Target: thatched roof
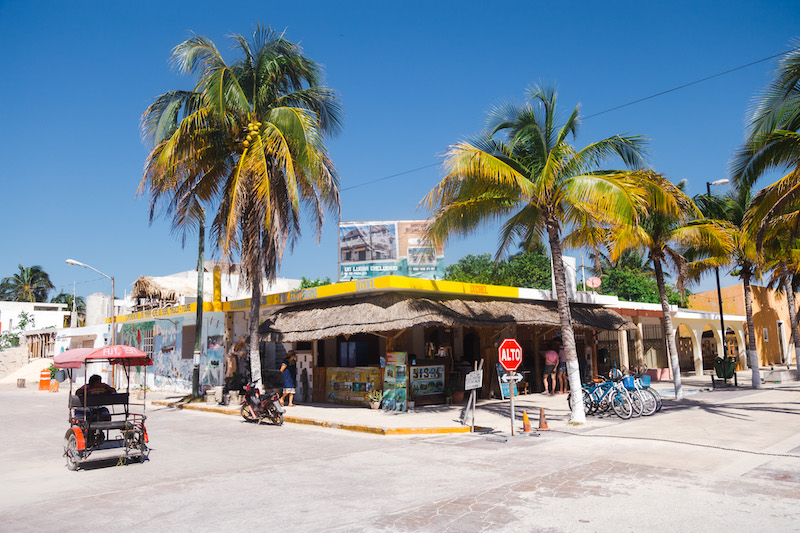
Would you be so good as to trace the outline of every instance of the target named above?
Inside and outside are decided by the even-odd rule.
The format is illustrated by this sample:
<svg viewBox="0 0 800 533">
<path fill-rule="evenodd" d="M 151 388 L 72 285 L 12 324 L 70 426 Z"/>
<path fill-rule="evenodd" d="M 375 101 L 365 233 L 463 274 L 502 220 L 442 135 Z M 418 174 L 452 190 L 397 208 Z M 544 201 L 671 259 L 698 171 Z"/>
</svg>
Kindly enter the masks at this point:
<svg viewBox="0 0 800 533">
<path fill-rule="evenodd" d="M 197 297 L 197 281 L 180 277 L 163 277 L 141 276 L 134 282 L 132 292 L 132 297 L 137 299 L 139 298 L 172 302 L 176 301 L 180 296 Z M 206 284 L 203 291 L 205 299 L 210 299 L 213 294 L 213 287 Z"/>
<path fill-rule="evenodd" d="M 295 305 L 274 311 L 259 327 L 259 333 L 274 342 L 289 342 L 308 341 L 344 335 L 399 330 L 415 326 L 500 326 L 512 323 L 523 325 L 560 326 L 560 321 L 555 304 L 529 303 L 516 301 L 467 299 L 459 297 L 413 295 L 399 292 L 344 299 L 326 300 Z M 605 330 L 616 330 L 634 327 L 630 320 L 609 309 L 595 308 L 573 304 L 571 308 L 574 324 L 578 327 Z"/>
</svg>

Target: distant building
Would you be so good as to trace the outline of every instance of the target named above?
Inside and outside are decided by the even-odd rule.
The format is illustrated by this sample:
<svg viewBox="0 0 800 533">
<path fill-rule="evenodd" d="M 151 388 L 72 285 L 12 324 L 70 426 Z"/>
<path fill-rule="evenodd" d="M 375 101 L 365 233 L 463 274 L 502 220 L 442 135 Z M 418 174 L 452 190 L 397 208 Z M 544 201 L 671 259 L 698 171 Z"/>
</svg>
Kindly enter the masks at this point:
<svg viewBox="0 0 800 533">
<path fill-rule="evenodd" d="M 38 302 L 20 302 L 0 301 L 0 333 L 4 333 L 14 331 L 18 326 L 20 322 L 20 314 L 24 312 L 30 315 L 33 319 L 33 324 L 28 324 L 25 330 L 49 328 L 63 327 L 65 318 L 69 316 L 69 311 L 66 304 Z"/>
<path fill-rule="evenodd" d="M 777 291 L 759 286 L 751 286 L 753 311 L 757 352 L 761 366 L 790 363 L 794 360 L 794 345 L 791 337 L 791 326 L 786 297 Z M 724 312 L 745 315 L 744 284 L 738 284 L 721 289 Z M 691 308 L 717 312 L 719 307 L 716 289 L 691 295 L 688 299 L 688 303 Z M 796 301 L 800 300 L 800 294 L 795 293 Z M 747 334 L 745 326 L 745 343 Z"/>
<path fill-rule="evenodd" d="M 124 313 L 143 311 L 193 303 L 197 301 L 197 272 L 193 270 L 159 277 L 151 276 L 141 276 L 134 283 L 132 292 L 126 300 L 128 309 Z M 214 299 L 214 270 L 219 267 L 220 281 L 220 291 L 219 300 L 223 302 L 251 297 L 251 290 L 241 283 L 240 264 L 212 261 L 204 261 L 203 300 L 208 303 Z M 299 287 L 301 280 L 280 278 L 270 283 L 263 277 L 261 286 L 263 294 L 289 291 Z"/>
</svg>

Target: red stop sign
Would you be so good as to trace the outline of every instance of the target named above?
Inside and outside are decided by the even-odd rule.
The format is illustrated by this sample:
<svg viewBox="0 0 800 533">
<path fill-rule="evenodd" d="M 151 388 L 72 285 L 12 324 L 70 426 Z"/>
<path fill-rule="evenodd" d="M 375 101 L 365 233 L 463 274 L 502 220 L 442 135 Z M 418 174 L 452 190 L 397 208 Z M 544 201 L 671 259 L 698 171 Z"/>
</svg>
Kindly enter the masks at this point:
<svg viewBox="0 0 800 533">
<path fill-rule="evenodd" d="M 512 372 L 516 370 L 520 365 L 522 361 L 522 349 L 518 342 L 514 339 L 506 339 L 499 345 L 499 361 L 505 370 Z"/>
</svg>

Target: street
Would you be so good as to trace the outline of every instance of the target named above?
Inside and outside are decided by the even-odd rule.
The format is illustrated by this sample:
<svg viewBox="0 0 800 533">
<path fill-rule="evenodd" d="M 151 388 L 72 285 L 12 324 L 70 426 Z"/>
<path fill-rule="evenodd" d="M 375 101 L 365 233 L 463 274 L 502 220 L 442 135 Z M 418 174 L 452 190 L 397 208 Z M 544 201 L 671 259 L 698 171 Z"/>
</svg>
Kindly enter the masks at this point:
<svg viewBox="0 0 800 533">
<path fill-rule="evenodd" d="M 697 394 L 679 405 L 666 401 L 664 411 L 649 418 L 616 423 L 593 430 L 569 429 L 506 439 L 483 435 L 380 436 L 294 424 L 279 426 L 246 424 L 238 417 L 157 407 L 148 409 L 148 429 L 152 451 L 148 462 L 117 467 L 115 459 L 73 473 L 67 470 L 62 452 L 67 423 L 66 394 L 0 387 L 0 411 L 5 429 L 0 434 L 0 530 L 5 531 L 229 531 L 255 527 L 260 531 L 560 531 L 797 531 L 796 511 L 800 489 L 800 387 L 795 383 L 761 391 L 743 390 Z"/>
</svg>

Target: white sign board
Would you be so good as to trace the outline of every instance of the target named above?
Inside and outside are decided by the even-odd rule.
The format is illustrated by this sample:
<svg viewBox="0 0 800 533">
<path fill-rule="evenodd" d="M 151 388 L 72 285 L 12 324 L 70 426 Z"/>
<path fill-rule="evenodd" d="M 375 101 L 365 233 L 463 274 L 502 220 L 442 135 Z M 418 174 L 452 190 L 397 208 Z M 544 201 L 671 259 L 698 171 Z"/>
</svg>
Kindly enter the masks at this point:
<svg viewBox="0 0 800 533">
<path fill-rule="evenodd" d="M 465 379 L 465 390 L 472 390 L 480 388 L 482 386 L 483 376 L 483 370 L 478 370 L 467 373 Z"/>
</svg>

